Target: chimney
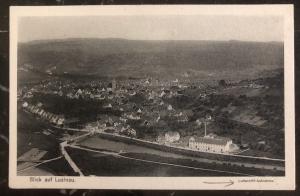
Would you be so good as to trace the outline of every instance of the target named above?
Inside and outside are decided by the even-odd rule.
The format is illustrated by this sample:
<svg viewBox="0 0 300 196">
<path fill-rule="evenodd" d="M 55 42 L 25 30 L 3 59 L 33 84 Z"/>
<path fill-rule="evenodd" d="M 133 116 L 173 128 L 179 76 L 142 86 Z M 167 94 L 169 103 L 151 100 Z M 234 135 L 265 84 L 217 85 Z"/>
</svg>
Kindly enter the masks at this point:
<svg viewBox="0 0 300 196">
<path fill-rule="evenodd" d="M 206 120 L 204 123 L 205 135 L 203 136 L 206 136 L 207 135 L 206 130 Z"/>
</svg>

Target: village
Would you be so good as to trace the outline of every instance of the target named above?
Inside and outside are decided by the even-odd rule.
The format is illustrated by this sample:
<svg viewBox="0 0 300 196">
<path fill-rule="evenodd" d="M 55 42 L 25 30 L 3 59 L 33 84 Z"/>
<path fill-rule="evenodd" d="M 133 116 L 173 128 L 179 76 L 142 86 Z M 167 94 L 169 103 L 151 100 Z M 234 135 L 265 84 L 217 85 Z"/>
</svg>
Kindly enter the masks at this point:
<svg viewBox="0 0 300 196">
<path fill-rule="evenodd" d="M 187 81 L 175 79 L 171 81 L 160 81 L 157 79 L 147 78 L 145 79 L 138 79 L 118 81 L 116 79 L 101 81 L 95 81 L 77 84 L 71 81 L 44 81 L 31 87 L 25 86 L 18 90 L 18 99 L 22 104 L 22 109 L 57 127 L 72 128 L 80 128 L 91 132 L 104 131 L 111 134 L 128 136 L 129 137 L 142 139 L 146 141 L 155 142 L 159 144 L 191 149 L 193 150 L 216 153 L 236 153 L 240 152 L 240 147 L 244 147 L 233 143 L 232 138 L 217 135 L 213 130 L 207 130 L 207 125 L 213 124 L 214 119 L 209 111 L 202 113 L 196 120 L 192 110 L 186 107 L 187 103 L 183 106 L 180 105 L 180 100 L 186 99 L 186 94 L 197 90 L 201 92 L 197 97 L 204 100 L 210 95 L 217 93 L 217 90 L 223 81 L 218 83 L 214 86 L 205 86 L 200 83 L 191 84 Z M 72 116 L 64 108 L 59 114 L 50 108 L 56 105 L 45 107 L 48 103 L 42 103 L 39 99 L 35 99 L 36 94 L 39 97 L 55 96 L 66 100 L 79 100 L 77 101 L 91 100 L 100 103 L 99 113 L 93 115 L 94 117 L 82 123 L 80 117 Z M 244 88 L 268 88 L 261 85 L 250 83 L 245 85 L 243 82 Z M 234 89 L 236 84 L 229 85 L 227 81 L 227 89 Z"/>
</svg>

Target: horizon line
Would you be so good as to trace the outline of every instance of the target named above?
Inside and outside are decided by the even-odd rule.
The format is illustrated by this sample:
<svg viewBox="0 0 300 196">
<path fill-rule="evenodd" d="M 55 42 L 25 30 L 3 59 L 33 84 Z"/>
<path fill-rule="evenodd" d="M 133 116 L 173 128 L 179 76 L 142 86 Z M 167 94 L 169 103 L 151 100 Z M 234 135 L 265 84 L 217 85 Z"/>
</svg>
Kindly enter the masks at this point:
<svg viewBox="0 0 300 196">
<path fill-rule="evenodd" d="M 34 42 L 58 41 L 69 40 L 91 39 L 108 40 L 119 40 L 138 41 L 204 41 L 211 42 L 209 41 L 220 42 L 248 42 L 265 43 L 269 43 L 273 42 L 278 43 L 284 43 L 284 41 L 274 40 L 267 41 L 251 40 L 241 40 L 237 39 L 221 40 L 216 40 L 212 39 L 210 40 L 206 39 L 200 40 L 202 39 L 165 39 L 161 40 L 157 39 L 130 39 L 126 38 L 110 37 L 103 38 L 95 37 L 71 37 L 69 38 L 62 38 L 44 39 L 40 39 L 25 41 L 18 41 L 18 43 L 25 43 L 23 44 Z"/>
</svg>

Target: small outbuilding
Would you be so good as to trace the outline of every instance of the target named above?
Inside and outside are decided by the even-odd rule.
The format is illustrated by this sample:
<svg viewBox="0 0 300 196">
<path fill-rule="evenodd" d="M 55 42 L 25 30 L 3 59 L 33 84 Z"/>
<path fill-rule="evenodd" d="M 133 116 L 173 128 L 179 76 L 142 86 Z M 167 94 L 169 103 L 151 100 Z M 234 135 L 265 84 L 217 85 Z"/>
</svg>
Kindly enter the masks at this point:
<svg viewBox="0 0 300 196">
<path fill-rule="evenodd" d="M 178 141 L 180 139 L 180 135 L 179 133 L 175 131 L 176 132 L 172 131 L 169 131 L 165 133 L 165 140 L 166 142 L 170 142 L 170 143 Z"/>
</svg>

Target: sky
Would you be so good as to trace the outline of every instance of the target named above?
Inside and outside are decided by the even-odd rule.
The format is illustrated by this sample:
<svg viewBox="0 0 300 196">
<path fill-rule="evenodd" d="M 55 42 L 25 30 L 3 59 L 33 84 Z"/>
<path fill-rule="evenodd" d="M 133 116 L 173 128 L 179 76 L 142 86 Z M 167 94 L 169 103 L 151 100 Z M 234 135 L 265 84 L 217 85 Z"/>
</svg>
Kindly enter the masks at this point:
<svg viewBox="0 0 300 196">
<path fill-rule="evenodd" d="M 138 16 L 51 16 L 44 17 L 40 16 L 30 17 L 21 17 L 18 24 L 18 42 L 26 42 L 34 40 L 77 38 L 121 38 L 135 40 L 230 40 L 253 41 L 259 41 L 263 42 L 272 41 L 283 41 L 283 18 L 274 16 L 222 16 L 194 15 L 150 16 Z"/>
</svg>

